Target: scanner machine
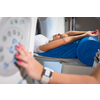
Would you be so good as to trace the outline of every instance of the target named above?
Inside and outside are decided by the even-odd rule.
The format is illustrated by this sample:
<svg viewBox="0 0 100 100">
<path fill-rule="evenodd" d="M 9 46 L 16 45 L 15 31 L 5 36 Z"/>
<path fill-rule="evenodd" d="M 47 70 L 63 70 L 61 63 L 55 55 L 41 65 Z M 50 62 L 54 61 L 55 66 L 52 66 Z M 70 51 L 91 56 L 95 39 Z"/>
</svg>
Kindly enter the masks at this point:
<svg viewBox="0 0 100 100">
<path fill-rule="evenodd" d="M 34 43 L 34 39 L 35 31 L 36 27 L 37 17 L 32 17 L 34 18 L 30 17 L 1 17 L 0 20 L 0 84 L 17 84 L 17 83 L 21 84 L 32 83 L 32 79 L 28 76 L 24 69 L 15 65 L 16 60 L 17 61 L 14 57 L 14 56 L 17 52 L 16 49 L 16 45 L 23 44 L 28 51 L 33 52 Z"/>
</svg>

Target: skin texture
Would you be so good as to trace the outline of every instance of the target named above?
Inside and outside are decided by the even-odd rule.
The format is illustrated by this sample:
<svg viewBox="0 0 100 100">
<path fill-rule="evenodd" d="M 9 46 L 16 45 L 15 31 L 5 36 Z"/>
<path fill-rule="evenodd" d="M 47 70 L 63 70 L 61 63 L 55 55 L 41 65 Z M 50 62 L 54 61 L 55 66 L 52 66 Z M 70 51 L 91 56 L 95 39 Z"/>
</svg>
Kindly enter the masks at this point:
<svg viewBox="0 0 100 100">
<path fill-rule="evenodd" d="M 93 71 L 90 75 L 91 76 L 81 75 L 77 75 L 67 74 L 59 73 L 54 71 L 52 75 L 52 77 L 49 82 L 49 83 L 54 84 L 100 84 L 100 64 L 98 64 L 98 65 Z M 26 69 L 27 72 L 29 76 L 37 80 L 40 80 L 41 78 L 41 77 L 43 70 L 43 66 L 36 60 L 35 59 L 32 55 L 32 54 L 27 51 L 23 45 L 19 45 L 21 46 L 17 46 L 16 49 L 19 53 L 20 54 L 15 54 L 15 58 L 18 59 L 18 62 L 16 63 Z M 82 35 L 80 38 L 87 36 L 95 36 L 93 35 L 97 36 L 99 34 L 97 33 L 93 33 L 89 31 L 83 34 Z M 68 41 L 66 39 L 62 41 L 64 41 L 64 43 Z M 72 40 L 70 39 L 74 39 L 72 38 L 68 39 L 72 41 L 74 40 Z M 77 37 L 75 38 L 76 40 L 77 38 Z M 56 41 L 55 39 L 54 41 Z"/>
</svg>

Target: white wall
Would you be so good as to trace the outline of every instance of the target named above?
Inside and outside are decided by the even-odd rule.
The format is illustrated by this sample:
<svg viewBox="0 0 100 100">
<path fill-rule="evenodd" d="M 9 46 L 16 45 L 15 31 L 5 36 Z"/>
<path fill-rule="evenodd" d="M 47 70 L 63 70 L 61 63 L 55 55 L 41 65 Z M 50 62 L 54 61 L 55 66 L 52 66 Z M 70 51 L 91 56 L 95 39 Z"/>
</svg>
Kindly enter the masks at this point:
<svg viewBox="0 0 100 100">
<path fill-rule="evenodd" d="M 64 24 L 65 26 L 64 21 L 64 17 L 46 17 L 48 18 L 39 17 L 39 18 L 41 29 L 42 34 L 49 38 L 50 39 L 52 39 L 52 36 L 57 33 L 64 33 L 65 31 L 64 32 L 65 28 Z"/>
</svg>

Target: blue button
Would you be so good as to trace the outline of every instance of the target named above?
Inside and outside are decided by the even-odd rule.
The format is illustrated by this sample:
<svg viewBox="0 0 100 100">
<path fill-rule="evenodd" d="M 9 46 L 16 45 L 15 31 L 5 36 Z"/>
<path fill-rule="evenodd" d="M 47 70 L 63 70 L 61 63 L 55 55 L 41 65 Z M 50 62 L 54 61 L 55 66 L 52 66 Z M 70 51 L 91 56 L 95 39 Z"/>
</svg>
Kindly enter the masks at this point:
<svg viewBox="0 0 100 100">
<path fill-rule="evenodd" d="M 13 24 L 13 21 L 11 19 L 10 24 Z"/>
<path fill-rule="evenodd" d="M 13 44 L 17 42 L 16 38 L 15 40 L 14 38 L 12 41 Z"/>
<path fill-rule="evenodd" d="M 15 24 L 16 23 L 19 21 L 15 20 Z"/>
<path fill-rule="evenodd" d="M 0 50 L 1 53 L 3 51 L 3 47 L 1 45 Z"/>
<path fill-rule="evenodd" d="M 15 49 L 16 51 L 16 46 L 18 45 L 15 45 Z"/>
<path fill-rule="evenodd" d="M 19 24 L 24 24 L 24 20 L 19 20 Z"/>
<path fill-rule="evenodd" d="M 17 51 L 15 54 L 19 54 Z"/>
<path fill-rule="evenodd" d="M 13 63 L 16 63 L 17 61 L 18 60 L 14 58 L 13 61 Z"/>
<path fill-rule="evenodd" d="M 15 52 L 13 51 L 13 47 L 11 46 L 9 50 L 10 54 L 11 53 Z"/>
<path fill-rule="evenodd" d="M 8 66 L 8 65 L 5 61 L 4 63 L 4 68 L 7 68 Z"/>
<path fill-rule="evenodd" d="M 20 45 L 20 43 L 17 44 Z"/>
</svg>

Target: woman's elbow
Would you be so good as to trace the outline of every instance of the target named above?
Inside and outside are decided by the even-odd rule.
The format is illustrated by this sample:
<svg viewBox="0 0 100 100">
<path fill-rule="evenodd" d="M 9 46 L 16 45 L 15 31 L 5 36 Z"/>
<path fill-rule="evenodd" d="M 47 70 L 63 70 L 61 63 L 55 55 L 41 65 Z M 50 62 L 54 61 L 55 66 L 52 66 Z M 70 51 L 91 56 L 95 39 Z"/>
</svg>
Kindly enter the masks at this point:
<svg viewBox="0 0 100 100">
<path fill-rule="evenodd" d="M 37 48 L 40 50 L 45 52 L 51 50 L 43 45 L 41 45 Z"/>
<path fill-rule="evenodd" d="M 63 38 L 65 44 L 69 44 L 72 43 L 72 39 L 69 37 L 65 38 Z"/>
</svg>

